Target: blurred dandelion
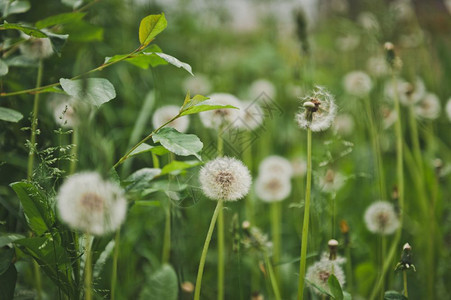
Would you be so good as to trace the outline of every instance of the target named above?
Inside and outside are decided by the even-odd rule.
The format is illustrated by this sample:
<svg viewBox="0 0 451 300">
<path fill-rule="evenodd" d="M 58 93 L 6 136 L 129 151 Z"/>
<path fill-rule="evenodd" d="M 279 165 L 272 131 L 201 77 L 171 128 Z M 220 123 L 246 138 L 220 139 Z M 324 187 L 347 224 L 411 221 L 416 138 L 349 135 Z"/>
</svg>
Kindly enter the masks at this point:
<svg viewBox="0 0 451 300">
<path fill-rule="evenodd" d="M 51 42 L 49 38 L 37 38 L 33 37 L 23 34 L 23 35 L 27 40 L 26 42 L 22 43 L 19 47 L 24 56 L 35 60 L 44 59 L 49 57 L 53 54 L 53 50 Z"/>
<path fill-rule="evenodd" d="M 348 94 L 353 95 L 358 97 L 362 97 L 368 95 L 371 90 L 372 86 L 372 82 L 370 77 L 366 73 L 362 71 L 353 71 L 347 74 L 346 74 L 343 80 L 343 85 L 345 90 Z"/>
<path fill-rule="evenodd" d="M 426 94 L 415 106 L 415 113 L 417 117 L 425 119 L 433 120 L 438 118 L 440 114 L 441 110 L 440 101 L 437 95 L 432 93 L 426 93 Z"/>
<path fill-rule="evenodd" d="M 238 122 L 234 123 L 235 121 L 239 120 L 240 116 L 240 111 L 237 109 L 224 108 L 226 109 L 220 109 L 202 112 L 198 114 L 203 125 L 208 128 L 218 129 L 228 124 L 234 124 L 238 127 Z M 216 93 L 208 96 L 210 98 L 209 103 L 213 104 L 226 105 L 231 105 L 238 108 L 241 107 L 241 103 L 239 99 L 234 96 L 230 94 L 224 93 Z"/>
<path fill-rule="evenodd" d="M 367 227 L 370 232 L 374 233 L 378 233 L 382 235 L 389 235 L 395 232 L 398 228 L 400 224 L 393 205 L 389 202 L 385 201 L 376 201 L 367 208 L 364 215 L 364 219 Z"/>
<path fill-rule="evenodd" d="M 266 202 L 274 202 L 281 201 L 285 199 L 290 195 L 291 191 L 291 183 L 289 178 L 272 174 L 260 174 L 255 183 L 255 190 L 257 197 Z"/>
<path fill-rule="evenodd" d="M 169 121 L 179 113 L 180 108 L 175 105 L 167 105 L 157 109 L 153 114 L 152 121 L 154 129 L 158 128 Z M 178 131 L 183 133 L 187 131 L 189 126 L 189 118 L 186 116 L 182 116 L 169 123 L 167 126 L 172 127 Z"/>
<path fill-rule="evenodd" d="M 289 178 L 293 175 L 293 169 L 291 164 L 288 160 L 283 157 L 275 155 L 272 155 L 267 157 L 260 163 L 259 168 L 259 173 L 262 174 L 278 176 Z"/>
</svg>

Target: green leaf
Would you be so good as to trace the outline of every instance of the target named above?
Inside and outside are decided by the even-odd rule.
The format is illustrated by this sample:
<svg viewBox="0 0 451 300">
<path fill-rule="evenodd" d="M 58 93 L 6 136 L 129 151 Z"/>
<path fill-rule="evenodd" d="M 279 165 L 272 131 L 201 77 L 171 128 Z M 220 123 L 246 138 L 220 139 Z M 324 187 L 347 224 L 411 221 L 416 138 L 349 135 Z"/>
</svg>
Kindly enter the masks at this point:
<svg viewBox="0 0 451 300">
<path fill-rule="evenodd" d="M 107 79 L 99 78 L 91 78 L 84 80 L 73 80 L 61 78 L 60 83 L 64 91 L 68 94 L 82 101 L 93 105 L 99 107 L 104 103 L 108 102 L 116 97 L 116 93 L 114 87 Z"/>
<path fill-rule="evenodd" d="M 305 279 L 306 282 L 313 287 L 322 293 L 332 298 L 333 298 L 333 295 L 332 295 L 321 287 L 310 281 L 309 280 Z"/>
<path fill-rule="evenodd" d="M 134 204 L 139 206 L 152 207 L 160 207 L 161 205 L 160 201 L 150 201 L 138 200 L 140 201 L 135 201 Z"/>
<path fill-rule="evenodd" d="M 193 134 L 187 134 L 181 133 L 173 128 L 167 127 L 163 128 L 153 135 L 153 140 L 156 144 L 158 142 L 164 147 L 170 151 L 178 155 L 185 156 L 194 155 L 200 160 L 202 159 L 198 153 L 202 150 L 203 144 L 197 136 Z"/>
<path fill-rule="evenodd" d="M 343 294 L 344 298 L 342 299 L 347 300 L 352 300 L 352 295 L 350 293 L 343 291 Z"/>
<path fill-rule="evenodd" d="M 87 13 L 79 12 L 71 12 L 69 13 L 63 13 L 48 17 L 35 23 L 36 28 L 40 29 L 56 25 L 64 24 L 73 22 L 81 20 L 86 14 Z"/>
<path fill-rule="evenodd" d="M 88 23 L 83 20 L 73 22 L 69 23 L 63 25 L 63 32 L 69 35 L 69 41 L 81 42 L 102 41 L 103 39 L 103 35 L 104 31 L 102 27 L 98 26 Z"/>
<path fill-rule="evenodd" d="M 169 265 L 165 264 L 157 271 L 150 275 L 149 279 L 142 291 L 141 291 L 139 299 L 167 300 L 178 300 L 178 284 L 177 275 L 173 268 Z"/>
<path fill-rule="evenodd" d="M 167 27 L 167 21 L 165 17 L 164 13 L 157 15 L 150 15 L 142 19 L 140 23 L 139 30 L 139 40 L 142 47 L 146 47 L 153 39 Z"/>
<path fill-rule="evenodd" d="M 9 70 L 9 68 L 7 64 L 1 59 L 0 60 L 0 76 L 3 76 L 7 74 Z"/>
<path fill-rule="evenodd" d="M 31 183 L 27 182 L 15 182 L 10 185 L 15 192 L 19 198 L 23 207 L 25 217 L 27 222 L 29 226 L 37 235 L 41 235 L 48 231 L 54 223 L 55 219 L 53 211 L 48 201 L 41 192 L 38 188 Z"/>
<path fill-rule="evenodd" d="M 15 123 L 19 121 L 23 118 L 23 115 L 19 112 L 12 109 L 1 107 L 0 108 L 0 120 L 1 120 L 9 122 L 13 122 Z"/>
<path fill-rule="evenodd" d="M 0 299 L 14 299 L 14 292 L 16 284 L 17 278 L 17 271 L 14 265 L 15 264 L 10 264 L 8 269 L 1 275 L 0 276 Z"/>
<path fill-rule="evenodd" d="M 3 25 L 2 23 L 0 26 L 0 30 L 5 29 L 14 29 L 19 30 L 25 33 L 25 34 L 39 38 L 46 38 L 47 36 L 48 35 L 41 31 L 36 28 L 19 24 L 17 23 L 7 23 L 5 20 Z"/>
<path fill-rule="evenodd" d="M 364 262 L 358 265 L 355 269 L 354 274 L 355 278 L 359 278 L 359 283 L 358 288 L 359 294 L 364 294 L 362 295 L 368 294 L 371 290 L 376 279 L 376 275 L 374 271 L 378 267 L 372 263 L 372 262 L 367 261 L 369 262 Z"/>
<path fill-rule="evenodd" d="M 220 105 L 212 103 L 212 102 L 207 101 L 200 104 L 196 105 L 195 105 L 186 109 L 181 112 L 181 116 L 182 116 L 199 113 L 200 112 L 213 110 L 220 109 L 240 109 L 236 107 L 231 105 Z"/>
<path fill-rule="evenodd" d="M 8 245 L 9 244 L 18 239 L 25 238 L 25 236 L 19 234 L 15 234 L 14 233 L 10 234 L 2 234 L 0 237 L 0 248 L 1 248 Z"/>
<path fill-rule="evenodd" d="M 186 169 L 194 167 L 202 163 L 198 161 L 179 161 L 173 160 L 173 161 L 166 165 L 162 168 L 161 175 L 169 174 L 176 175 L 180 173 L 182 171 Z"/>
<path fill-rule="evenodd" d="M 141 52 L 136 53 L 130 56 L 130 54 L 126 54 L 116 55 L 112 57 L 106 57 L 104 63 L 105 64 L 115 62 L 121 60 L 123 60 L 134 65 L 143 69 L 148 69 L 150 66 L 155 67 L 159 65 L 166 65 L 169 63 L 157 55 L 156 52 L 160 52 L 162 51 L 158 46 L 153 44 L 149 46 L 150 47 L 146 49 L 152 51 L 152 53 L 148 54 Z M 129 56 L 129 58 L 125 58 Z"/>
<path fill-rule="evenodd" d="M 328 279 L 328 285 L 331 293 L 336 300 L 343 300 L 343 293 L 342 289 L 338 280 L 334 274 L 331 274 Z"/>
<path fill-rule="evenodd" d="M 0 275 L 1 275 L 7 271 L 11 264 L 14 256 L 15 252 L 14 248 L 0 248 Z"/>
<path fill-rule="evenodd" d="M 192 72 L 192 68 L 189 64 L 182 62 L 176 58 L 170 55 L 164 53 L 154 52 L 142 52 L 146 55 L 152 56 L 150 55 L 156 55 L 164 60 L 170 64 L 171 64 L 179 68 L 183 68 L 184 69 L 192 75 L 194 76 L 194 74 Z"/>
<path fill-rule="evenodd" d="M 0 9 L 2 13 L 2 17 L 4 18 L 8 16 L 13 14 L 17 14 L 27 12 L 30 8 L 31 7 L 29 1 L 24 1 L 19 0 L 15 1 L 1 1 L 4 3 L 1 3 Z"/>
<path fill-rule="evenodd" d="M 386 291 L 384 295 L 384 300 L 407 300 L 408 298 L 401 294 L 396 291 Z"/>
<path fill-rule="evenodd" d="M 140 189 L 148 187 L 150 181 L 161 174 L 161 169 L 155 168 L 143 168 L 131 174 L 128 178 L 123 181 L 132 183 L 125 189 L 129 190 L 136 189 Z"/>
<path fill-rule="evenodd" d="M 59 56 L 60 56 L 62 48 L 63 48 L 68 39 L 69 35 L 65 34 L 65 35 L 49 33 L 47 33 L 51 43 L 53 51 Z"/>
<path fill-rule="evenodd" d="M 162 146 L 152 146 L 145 143 L 143 143 L 137 147 L 129 156 L 130 157 L 138 155 L 143 153 L 150 152 L 160 156 L 168 153 L 169 151 Z"/>
</svg>

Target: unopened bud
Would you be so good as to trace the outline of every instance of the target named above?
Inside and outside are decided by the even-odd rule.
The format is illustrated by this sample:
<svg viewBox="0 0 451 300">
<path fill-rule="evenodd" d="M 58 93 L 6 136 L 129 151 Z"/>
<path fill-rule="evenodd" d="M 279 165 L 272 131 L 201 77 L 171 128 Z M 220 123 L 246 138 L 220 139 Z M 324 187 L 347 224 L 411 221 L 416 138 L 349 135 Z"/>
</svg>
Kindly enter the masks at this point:
<svg viewBox="0 0 451 300">
<path fill-rule="evenodd" d="M 307 101 L 308 102 L 304 102 L 303 106 L 306 108 L 315 108 L 315 104 L 313 102 Z"/>
<path fill-rule="evenodd" d="M 249 229 L 251 227 L 251 223 L 250 222 L 246 220 L 247 221 L 243 221 L 242 226 L 243 229 Z"/>
<path fill-rule="evenodd" d="M 405 243 L 403 247 L 403 250 L 410 251 L 411 249 L 411 247 L 409 243 Z"/>
<path fill-rule="evenodd" d="M 330 251 L 329 260 L 335 260 L 337 255 L 338 240 L 332 239 L 328 241 L 329 251 Z"/>
<path fill-rule="evenodd" d="M 193 283 L 189 282 L 190 281 L 186 281 L 182 283 L 181 286 L 182 291 L 186 293 L 192 293 L 194 291 L 194 287 Z"/>
</svg>

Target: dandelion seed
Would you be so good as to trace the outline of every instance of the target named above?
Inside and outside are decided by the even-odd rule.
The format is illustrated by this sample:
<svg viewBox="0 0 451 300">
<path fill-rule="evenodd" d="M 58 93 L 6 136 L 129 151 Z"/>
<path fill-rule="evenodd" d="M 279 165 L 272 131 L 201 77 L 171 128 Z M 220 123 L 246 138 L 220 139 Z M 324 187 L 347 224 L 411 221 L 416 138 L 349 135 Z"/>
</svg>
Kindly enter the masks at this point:
<svg viewBox="0 0 451 300">
<path fill-rule="evenodd" d="M 229 108 L 220 109 L 207 111 L 199 113 L 199 116 L 203 125 L 208 128 L 212 128 L 217 129 L 228 124 L 234 124 L 235 126 L 239 126 L 240 111 L 237 109 Z M 206 100 L 211 104 L 226 105 L 231 105 L 238 108 L 241 106 L 240 100 L 239 100 L 234 96 L 230 94 L 224 93 L 216 93 L 209 96 L 210 100 Z"/>
<path fill-rule="evenodd" d="M 315 286 L 320 288 L 328 293 L 330 293 L 328 282 L 329 277 L 333 274 L 339 282 L 342 287 L 345 283 L 345 275 L 343 270 L 339 263 L 335 260 L 330 260 L 324 257 L 320 260 L 309 267 L 306 274 L 306 278 L 316 294 L 322 295 L 322 292 L 317 288 Z"/>
<path fill-rule="evenodd" d="M 44 59 L 50 57 L 53 53 L 53 49 L 49 38 L 37 38 L 33 37 L 23 34 L 27 40 L 19 46 L 20 49 L 24 56 L 28 57 L 35 60 Z"/>
<path fill-rule="evenodd" d="M 347 34 L 336 39 L 336 45 L 341 52 L 346 52 L 354 50 L 359 44 L 360 42 L 360 38 L 358 35 L 354 34 Z"/>
<path fill-rule="evenodd" d="M 357 21 L 363 28 L 364 29 L 368 31 L 377 31 L 381 28 L 380 27 L 379 23 L 376 17 L 373 13 L 366 11 L 367 12 L 362 12 L 358 15 L 357 20 Z"/>
<path fill-rule="evenodd" d="M 244 197 L 248 192 L 251 185 L 251 176 L 247 167 L 240 161 L 234 158 L 226 157 L 218 158 L 207 163 L 200 171 L 199 178 L 204 194 L 209 198 L 213 200 L 235 201 Z"/>
<path fill-rule="evenodd" d="M 282 176 L 275 175 L 271 174 L 261 175 L 256 179 L 255 186 L 255 190 L 257 197 L 266 202 L 276 202 L 281 201 L 285 199 L 290 195 L 291 191 L 291 182 L 289 178 Z"/>
<path fill-rule="evenodd" d="M 154 129 L 158 128 L 169 121 L 175 116 L 179 113 L 179 107 L 175 105 L 168 105 L 159 108 L 154 112 L 152 120 L 153 125 Z M 186 132 L 189 126 L 189 119 L 186 115 L 182 117 L 178 118 L 167 125 L 169 127 L 171 127 L 182 133 Z"/>
<path fill-rule="evenodd" d="M 344 184 L 346 180 L 345 176 L 338 172 L 333 171 L 332 169 L 328 169 L 324 175 L 319 178 L 319 185 L 324 192 L 329 193 L 337 192 Z"/>
<path fill-rule="evenodd" d="M 328 129 L 331 125 L 334 119 L 337 112 L 337 108 L 333 95 L 331 94 L 325 89 L 321 87 L 316 87 L 316 88 L 312 95 L 303 98 L 302 101 L 303 105 L 300 112 L 296 116 L 297 121 L 299 126 L 304 129 L 310 128 L 314 132 L 322 131 Z"/>
<path fill-rule="evenodd" d="M 361 71 L 354 71 L 345 75 L 343 82 L 343 85 L 346 92 L 350 94 L 358 97 L 362 97 L 368 95 L 372 88 L 372 83 L 371 79 L 365 72 Z"/>
<path fill-rule="evenodd" d="M 199 94 L 204 95 L 208 94 L 211 90 L 211 84 L 208 78 L 204 75 L 200 74 L 196 74 L 194 77 L 192 76 L 189 77 L 184 80 L 183 85 L 185 91 L 189 91 L 193 95 Z"/>
<path fill-rule="evenodd" d="M 384 129 L 388 129 L 390 127 L 395 123 L 398 117 L 396 111 L 386 106 L 382 106 L 381 109 L 382 121 L 383 127 Z"/>
<path fill-rule="evenodd" d="M 98 173 L 90 172 L 83 172 L 68 177 L 59 190 L 57 197 L 57 207 L 61 220 L 67 224 L 70 228 L 96 235 L 103 235 L 114 231 L 118 229 L 125 219 L 127 206 L 123 191 L 118 185 L 103 180 Z"/>
<path fill-rule="evenodd" d="M 251 85 L 249 89 L 249 97 L 252 101 L 258 98 L 263 95 L 267 96 L 271 99 L 275 99 L 276 95 L 276 89 L 274 85 L 269 81 L 265 79 L 261 79 L 254 81 Z"/>
<path fill-rule="evenodd" d="M 260 163 L 259 168 L 259 174 L 266 175 L 271 175 L 284 177 L 289 179 L 293 175 L 293 171 L 291 163 L 283 157 L 275 155 L 272 155 L 267 157 Z"/>
<path fill-rule="evenodd" d="M 377 201 L 370 205 L 365 212 L 364 219 L 367 227 L 370 232 L 377 233 L 384 235 L 389 235 L 395 232 L 399 225 L 399 221 L 395 211 L 394 206 L 390 202 L 384 201 Z"/>
<path fill-rule="evenodd" d="M 415 112 L 416 116 L 422 118 L 432 120 L 436 119 L 439 117 L 441 110 L 440 101 L 436 94 L 431 93 L 427 93 L 422 100 L 416 104 L 415 108 Z"/>
</svg>

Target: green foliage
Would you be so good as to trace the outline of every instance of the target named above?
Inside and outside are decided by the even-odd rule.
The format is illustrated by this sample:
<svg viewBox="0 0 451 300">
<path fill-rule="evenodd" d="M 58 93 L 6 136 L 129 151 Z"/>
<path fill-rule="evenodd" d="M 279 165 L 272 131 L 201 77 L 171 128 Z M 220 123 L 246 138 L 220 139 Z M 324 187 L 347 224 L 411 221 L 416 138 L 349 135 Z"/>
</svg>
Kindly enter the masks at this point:
<svg viewBox="0 0 451 300">
<path fill-rule="evenodd" d="M 384 300 L 407 300 L 408 298 L 403 295 L 402 294 L 395 291 L 386 291 L 384 294 Z"/>
<path fill-rule="evenodd" d="M 331 274 L 328 279 L 328 285 L 332 295 L 333 295 L 333 298 L 337 300 L 343 300 L 344 298 L 342 289 L 340 284 L 338 280 L 334 274 Z"/>
<path fill-rule="evenodd" d="M 157 15 L 150 15 L 142 19 L 140 23 L 139 30 L 139 40 L 141 44 L 141 48 L 145 47 L 160 33 L 167 27 L 167 22 L 164 13 Z"/>
<path fill-rule="evenodd" d="M 154 272 L 149 274 L 149 276 L 145 286 L 141 292 L 139 299 L 172 300 L 178 299 L 178 284 L 177 275 L 173 268 L 169 265 L 165 264 L 161 268 Z"/>
<path fill-rule="evenodd" d="M 156 143 L 160 143 L 163 147 L 177 155 L 184 156 L 188 156 L 193 155 L 201 160 L 199 153 L 203 149 L 203 144 L 197 136 L 193 134 L 187 134 L 181 133 L 172 128 L 168 127 L 167 128 L 163 128 L 153 135 L 152 139 Z"/>
<path fill-rule="evenodd" d="M 7 74 L 9 70 L 8 66 L 4 61 L 0 59 L 0 76 L 3 76 Z"/>
<path fill-rule="evenodd" d="M 61 25 L 63 24 L 75 22 L 81 20 L 87 14 L 83 12 L 71 12 L 69 13 L 64 13 L 52 16 L 46 18 L 36 22 L 35 25 L 36 28 L 41 29 L 49 27 L 56 25 Z"/>
<path fill-rule="evenodd" d="M 10 264 L 8 269 L 2 274 L 0 274 L 0 299 L 13 299 L 14 297 L 14 291 L 16 286 L 17 276 L 17 270 L 14 264 Z"/>
<path fill-rule="evenodd" d="M 66 93 L 75 98 L 92 105 L 99 107 L 104 103 L 108 102 L 116 97 L 116 92 L 113 85 L 106 79 L 100 78 L 91 78 L 84 80 L 73 80 L 61 78 L 60 81 L 61 86 Z"/>
<path fill-rule="evenodd" d="M 0 108 L 0 120 L 6 121 L 9 122 L 16 122 L 20 121 L 23 117 L 23 115 L 19 112 L 12 109 L 1 107 Z"/>
<path fill-rule="evenodd" d="M 14 29 L 19 30 L 28 35 L 38 38 L 44 38 L 49 37 L 45 33 L 38 29 L 34 27 L 24 25 L 16 23 L 9 23 L 5 21 L 3 22 L 5 23 L 0 25 L 0 30 L 5 29 Z"/>
</svg>

